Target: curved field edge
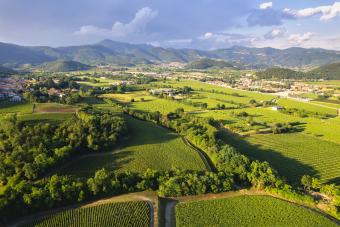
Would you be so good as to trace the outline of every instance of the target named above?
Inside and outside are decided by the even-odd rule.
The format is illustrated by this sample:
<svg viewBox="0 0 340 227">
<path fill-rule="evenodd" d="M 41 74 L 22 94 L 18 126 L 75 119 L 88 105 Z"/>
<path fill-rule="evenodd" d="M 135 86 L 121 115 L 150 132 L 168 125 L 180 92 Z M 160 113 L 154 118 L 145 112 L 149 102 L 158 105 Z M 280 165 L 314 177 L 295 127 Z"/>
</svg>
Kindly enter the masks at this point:
<svg viewBox="0 0 340 227">
<path fill-rule="evenodd" d="M 205 200 L 182 202 L 176 205 L 176 226 L 338 226 L 336 222 L 323 215 L 314 210 L 273 197 L 265 195 L 236 195 L 229 198 L 221 198 Z"/>
<path fill-rule="evenodd" d="M 207 170 L 206 164 L 198 152 L 192 147 L 184 143 L 180 135 L 153 123 L 144 121 L 138 120 L 129 116 L 124 116 L 130 129 L 128 137 L 119 148 L 110 151 L 82 156 L 72 161 L 61 168 L 59 174 L 71 174 L 79 176 L 87 176 L 91 175 L 97 170 L 103 168 L 120 172 L 128 171 L 139 172 L 143 172 L 148 169 L 165 170 L 169 170 L 175 167 L 183 169 L 196 170 Z"/>
</svg>

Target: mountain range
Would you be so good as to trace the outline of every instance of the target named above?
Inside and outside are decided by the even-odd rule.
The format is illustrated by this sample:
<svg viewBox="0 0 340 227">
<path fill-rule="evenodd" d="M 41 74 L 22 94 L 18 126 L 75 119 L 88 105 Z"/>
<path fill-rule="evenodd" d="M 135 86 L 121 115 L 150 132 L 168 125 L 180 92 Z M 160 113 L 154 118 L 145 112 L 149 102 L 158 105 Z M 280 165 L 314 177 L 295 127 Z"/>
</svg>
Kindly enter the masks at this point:
<svg viewBox="0 0 340 227">
<path fill-rule="evenodd" d="M 88 45 L 61 47 L 54 48 L 52 47 L 42 46 L 30 47 L 4 43 L 0 43 L 0 65 L 10 68 L 14 68 L 26 64 L 35 65 L 39 65 L 60 59 L 75 61 L 92 66 L 106 64 L 128 65 L 173 62 L 178 62 L 187 63 L 204 58 L 218 59 L 237 64 L 241 64 L 246 68 L 261 68 L 276 67 L 299 68 L 316 67 L 335 62 L 340 62 L 340 51 L 327 50 L 318 48 L 310 49 L 295 47 L 286 49 L 262 48 L 255 48 L 236 46 L 224 49 L 212 50 L 178 49 L 157 47 L 145 44 L 133 44 L 118 42 L 110 40 L 104 40 L 99 43 Z"/>
</svg>

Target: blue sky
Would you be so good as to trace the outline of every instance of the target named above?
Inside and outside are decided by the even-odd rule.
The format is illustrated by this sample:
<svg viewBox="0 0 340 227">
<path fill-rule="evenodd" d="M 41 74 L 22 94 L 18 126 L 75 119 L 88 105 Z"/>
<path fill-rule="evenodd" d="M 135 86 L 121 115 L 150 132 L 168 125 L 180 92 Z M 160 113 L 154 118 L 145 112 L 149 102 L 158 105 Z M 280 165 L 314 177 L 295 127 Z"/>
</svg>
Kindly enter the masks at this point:
<svg viewBox="0 0 340 227">
<path fill-rule="evenodd" d="M 331 49 L 340 49 L 340 1 L 318 0 L 266 0 L 262 1 L 252 0 L 96 0 L 0 0 L 0 41 L 25 45 L 40 45 L 59 46 L 89 44 L 105 39 L 134 43 L 147 43 L 159 46 L 181 48 L 211 49 L 222 48 L 238 45 L 261 47 L 268 46 L 278 48 L 285 48 L 293 46 L 310 47 L 319 47 Z"/>
</svg>

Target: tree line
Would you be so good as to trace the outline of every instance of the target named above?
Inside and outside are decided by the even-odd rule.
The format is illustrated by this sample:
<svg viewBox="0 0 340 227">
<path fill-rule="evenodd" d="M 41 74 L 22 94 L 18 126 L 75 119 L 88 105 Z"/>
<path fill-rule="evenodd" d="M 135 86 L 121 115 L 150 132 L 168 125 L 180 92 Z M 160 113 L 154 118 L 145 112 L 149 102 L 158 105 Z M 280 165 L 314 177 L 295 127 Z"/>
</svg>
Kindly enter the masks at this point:
<svg viewBox="0 0 340 227">
<path fill-rule="evenodd" d="M 18 121 L 15 114 L 7 115 L 0 120 L 1 127 L 0 130 L 0 184 L 5 185 L 12 181 L 16 182 L 22 179 L 34 180 L 43 174 L 52 167 L 60 163 L 64 160 L 74 155 L 94 151 L 100 151 L 109 146 L 114 146 L 126 130 L 126 125 L 123 119 L 110 112 L 103 111 L 99 111 L 89 108 L 84 108 L 77 111 L 71 119 L 57 125 L 46 123 L 41 123 L 34 125 L 27 125 Z"/>
</svg>

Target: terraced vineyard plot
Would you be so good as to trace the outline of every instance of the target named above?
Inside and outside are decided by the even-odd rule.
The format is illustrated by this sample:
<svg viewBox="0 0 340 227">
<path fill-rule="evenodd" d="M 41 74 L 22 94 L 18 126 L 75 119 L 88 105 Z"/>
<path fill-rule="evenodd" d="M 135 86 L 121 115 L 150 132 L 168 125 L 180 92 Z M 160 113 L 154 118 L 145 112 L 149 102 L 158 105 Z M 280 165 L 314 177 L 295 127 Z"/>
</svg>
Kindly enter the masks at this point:
<svg viewBox="0 0 340 227">
<path fill-rule="evenodd" d="M 104 168 L 111 170 L 123 171 L 128 170 L 138 172 L 143 172 L 149 168 L 160 170 L 168 170 L 175 166 L 183 169 L 200 170 L 206 170 L 205 164 L 197 152 L 190 147 L 186 145 L 178 135 L 166 129 L 149 122 L 142 121 L 126 116 L 129 130 L 130 128 L 129 138 L 125 143 L 121 149 L 107 153 L 97 154 L 81 158 L 71 164 L 61 171 L 61 174 L 71 174 L 83 176 L 93 175 L 94 172 L 99 169 Z"/>
<path fill-rule="evenodd" d="M 276 135 L 272 134 L 262 135 L 254 135 L 246 138 L 247 143 L 240 139 L 229 140 L 234 146 L 238 148 L 241 152 L 254 158 L 267 161 L 284 176 L 290 181 L 298 184 L 302 175 L 307 174 L 319 177 L 324 182 L 332 182 L 340 184 L 340 144 L 329 142 L 299 133 L 291 134 L 282 134 Z"/>
<path fill-rule="evenodd" d="M 231 198 L 179 203 L 176 207 L 176 226 L 325 226 L 337 226 L 337 224 L 318 213 L 302 207 L 274 198 L 263 196 L 238 196 Z"/>
<path fill-rule="evenodd" d="M 139 201 L 134 201 L 132 202 L 127 202 L 106 204 L 89 207 L 68 210 L 46 217 L 41 220 L 36 220 L 29 224 L 23 225 L 29 227 L 34 226 L 41 227 L 45 226 L 54 227 L 61 226 L 84 227 L 96 226 L 100 227 L 105 226 L 107 227 L 112 226 L 123 226 L 146 227 L 150 226 L 150 210 L 149 206 L 147 202 Z"/>
</svg>

